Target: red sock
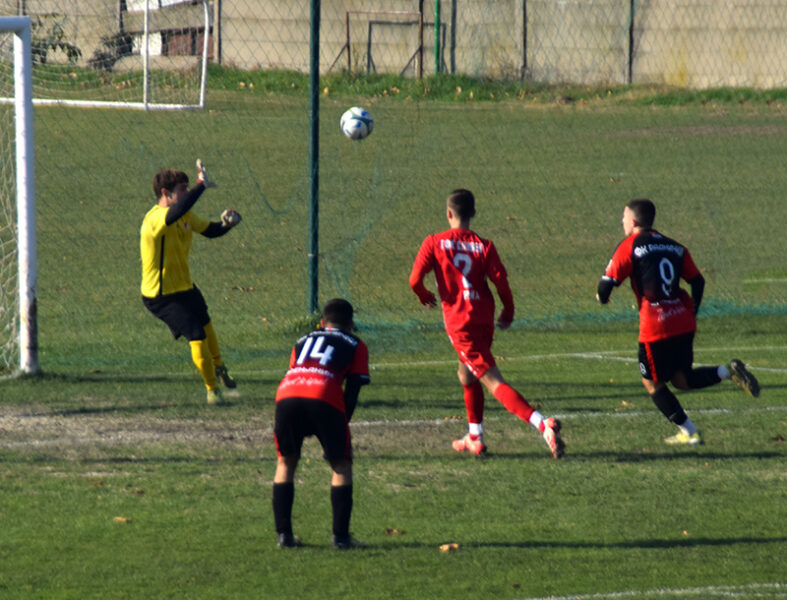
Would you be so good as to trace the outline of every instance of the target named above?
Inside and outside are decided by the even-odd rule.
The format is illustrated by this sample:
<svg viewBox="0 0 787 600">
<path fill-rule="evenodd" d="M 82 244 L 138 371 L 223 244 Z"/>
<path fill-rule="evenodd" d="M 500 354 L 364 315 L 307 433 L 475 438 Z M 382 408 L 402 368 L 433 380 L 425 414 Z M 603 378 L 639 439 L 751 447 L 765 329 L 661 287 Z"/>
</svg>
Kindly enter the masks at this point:
<svg viewBox="0 0 787 600">
<path fill-rule="evenodd" d="M 464 400 L 469 423 L 483 423 L 484 399 L 483 387 L 479 381 L 476 381 L 468 386 L 463 386 L 464 390 Z"/>
<path fill-rule="evenodd" d="M 494 394 L 495 398 L 501 402 L 509 412 L 511 412 L 524 421 L 529 422 L 534 410 L 528 403 L 525 398 L 507 383 L 502 383 L 497 386 Z"/>
</svg>

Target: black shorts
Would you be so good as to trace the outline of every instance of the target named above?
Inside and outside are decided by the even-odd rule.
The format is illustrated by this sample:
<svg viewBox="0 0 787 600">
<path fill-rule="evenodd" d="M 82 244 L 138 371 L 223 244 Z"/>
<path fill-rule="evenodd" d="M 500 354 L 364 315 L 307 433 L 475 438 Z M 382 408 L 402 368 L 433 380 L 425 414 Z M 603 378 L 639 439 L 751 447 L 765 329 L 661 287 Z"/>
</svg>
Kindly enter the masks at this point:
<svg viewBox="0 0 787 600">
<path fill-rule="evenodd" d="M 691 371 L 693 360 L 693 345 L 694 333 L 692 332 L 661 340 L 660 341 L 639 343 L 639 367 L 643 378 L 658 382 L 669 382 L 677 372 L 683 372 L 687 374 Z"/>
<path fill-rule="evenodd" d="M 191 290 L 151 298 L 143 297 L 143 303 L 149 311 L 167 325 L 176 340 L 182 335 L 189 341 L 202 340 L 206 338 L 204 328 L 210 321 L 207 305 L 201 292 L 195 285 Z"/>
<path fill-rule="evenodd" d="M 317 437 L 325 453 L 325 458 L 332 462 L 341 459 L 352 460 L 350 430 L 344 413 L 326 402 L 318 400 L 294 397 L 281 399 L 276 403 L 274 433 L 278 454 L 285 457 L 300 457 L 304 438 L 313 435 Z"/>
</svg>

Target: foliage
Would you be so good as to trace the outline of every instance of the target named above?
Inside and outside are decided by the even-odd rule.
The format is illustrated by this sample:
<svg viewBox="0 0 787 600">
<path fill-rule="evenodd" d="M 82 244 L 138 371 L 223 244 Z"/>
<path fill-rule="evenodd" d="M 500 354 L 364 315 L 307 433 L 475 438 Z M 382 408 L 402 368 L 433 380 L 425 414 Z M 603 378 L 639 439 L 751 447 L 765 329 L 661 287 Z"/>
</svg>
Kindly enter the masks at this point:
<svg viewBox="0 0 787 600">
<path fill-rule="evenodd" d="M 110 35 L 102 36 L 101 41 L 101 46 L 95 50 L 88 62 L 89 66 L 98 71 L 111 71 L 116 62 L 123 57 L 132 54 L 133 40 L 131 34 L 122 32 Z"/>
<path fill-rule="evenodd" d="M 77 62 L 82 55 L 80 48 L 67 40 L 65 30 L 68 17 L 64 15 L 55 15 L 48 18 L 37 16 L 32 20 L 32 42 L 31 47 L 32 59 L 34 63 L 47 64 L 50 52 L 59 50 L 65 53 L 69 62 L 73 64 Z"/>
</svg>

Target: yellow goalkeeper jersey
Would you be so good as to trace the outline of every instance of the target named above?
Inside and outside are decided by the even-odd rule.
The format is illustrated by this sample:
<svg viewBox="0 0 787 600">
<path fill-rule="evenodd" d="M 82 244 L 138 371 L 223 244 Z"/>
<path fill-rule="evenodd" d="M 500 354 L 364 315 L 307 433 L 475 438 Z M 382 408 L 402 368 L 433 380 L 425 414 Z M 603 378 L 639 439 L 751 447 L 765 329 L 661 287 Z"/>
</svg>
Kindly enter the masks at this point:
<svg viewBox="0 0 787 600">
<path fill-rule="evenodd" d="M 140 233 L 140 244 L 142 268 L 142 276 L 141 291 L 143 296 L 150 298 L 190 290 L 193 286 L 188 263 L 188 258 L 193 232 L 202 233 L 209 225 L 209 221 L 203 219 L 190 211 L 168 227 L 164 221 L 169 208 L 156 205 L 148 212 L 143 220 Z"/>
</svg>

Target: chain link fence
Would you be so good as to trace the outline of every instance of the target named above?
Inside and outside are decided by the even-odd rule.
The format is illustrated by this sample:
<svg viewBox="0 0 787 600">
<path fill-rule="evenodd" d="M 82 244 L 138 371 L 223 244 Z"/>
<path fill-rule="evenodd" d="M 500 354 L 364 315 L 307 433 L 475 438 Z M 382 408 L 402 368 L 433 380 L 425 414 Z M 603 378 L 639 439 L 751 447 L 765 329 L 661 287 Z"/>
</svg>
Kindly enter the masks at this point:
<svg viewBox="0 0 787 600">
<path fill-rule="evenodd" d="M 473 90 L 457 90 L 457 101 L 436 102 L 422 97 L 399 98 L 395 76 L 434 82 L 436 72 L 532 85 L 731 87 L 779 88 L 787 86 L 787 4 L 778 0 L 450 0 L 322 1 L 319 55 L 321 75 L 349 73 L 344 91 L 320 90 L 320 297 L 347 296 L 359 309 L 358 321 L 390 349 L 413 350 L 405 332 L 440 325 L 433 314 L 423 312 L 406 284 L 413 257 L 424 235 L 446 227 L 441 203 L 454 187 L 473 188 L 479 199 L 478 231 L 495 240 L 510 273 L 519 323 L 600 318 L 593 300 L 596 281 L 620 236 L 619 214 L 630 197 L 652 194 L 660 210 L 657 225 L 688 244 L 709 279 L 707 309 L 723 311 L 784 311 L 784 241 L 762 242 L 785 215 L 781 195 L 787 184 L 783 168 L 784 112 L 731 107 L 690 111 L 587 103 L 541 106 L 526 98 L 474 103 Z M 203 290 L 230 359 L 266 345 L 259 332 L 276 332 L 307 315 L 309 132 L 310 1 L 297 0 L 0 0 L 0 14 L 30 16 L 34 23 L 34 82 L 37 98 L 103 101 L 128 106 L 115 110 L 39 105 L 36 109 L 36 179 L 39 232 L 39 326 L 42 368 L 133 368 L 167 363 L 172 344 L 139 302 L 138 227 L 154 200 L 149 183 L 156 170 L 167 165 L 192 173 L 195 157 L 203 158 L 221 187 L 209 191 L 196 210 L 214 220 L 226 206 L 241 211 L 245 222 L 221 241 L 195 240 L 191 263 L 194 279 Z M 350 142 L 339 133 L 338 116 L 355 103 L 367 106 L 376 118 L 375 133 L 363 142 Z M 353 77 L 393 76 L 370 95 L 353 94 Z M 6 38 L 0 38 L 0 97 L 11 89 Z M 148 87 L 151 101 L 181 105 L 182 110 L 133 111 Z M 622 291 L 608 314 L 632 316 L 630 298 Z M 203 50 L 209 64 L 204 110 L 193 110 L 199 104 Z M 0 168 L 6 181 L 14 176 L 6 156 Z M 286 93 L 269 89 L 271 79 L 288 87 Z M 0 104 L 0 122 L 7 123 L 8 105 Z M 151 65 L 148 79 L 141 74 L 144 61 Z M 0 182 L 4 197 L 13 188 Z"/>
</svg>

